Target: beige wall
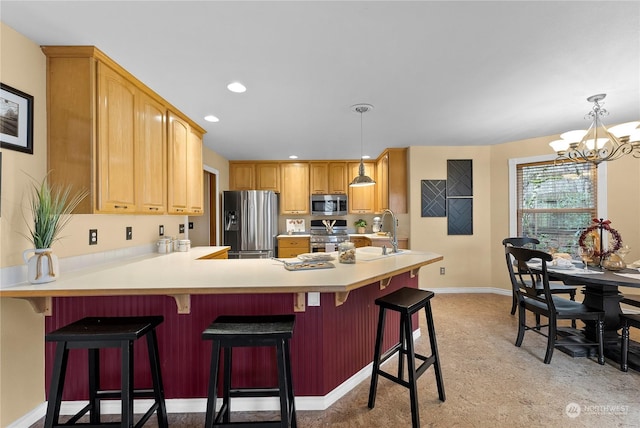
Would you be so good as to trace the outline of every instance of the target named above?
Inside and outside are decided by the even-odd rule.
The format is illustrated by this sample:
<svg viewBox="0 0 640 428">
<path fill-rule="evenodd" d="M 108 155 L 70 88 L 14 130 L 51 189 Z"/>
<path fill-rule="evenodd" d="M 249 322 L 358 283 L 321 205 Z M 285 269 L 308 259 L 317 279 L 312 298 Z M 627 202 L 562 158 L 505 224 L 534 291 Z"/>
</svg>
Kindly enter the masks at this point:
<svg viewBox="0 0 640 428">
<path fill-rule="evenodd" d="M 23 177 L 27 174 L 40 179 L 46 171 L 46 90 L 45 59 L 38 46 L 3 24 L 0 28 L 0 51 L 2 55 L 0 63 L 0 78 L 3 83 L 34 96 L 34 155 L 2 149 L 2 193 L 0 225 L 0 266 L 6 266 L 5 261 L 13 261 L 13 264 L 23 263 L 17 253 L 29 247 L 27 241 L 17 233 L 26 231 L 20 208 L 21 197 L 27 187 L 27 182 Z M 14 299 L 0 299 L 0 426 L 4 426 L 36 407 L 44 400 L 44 367 L 43 316 L 35 314 L 25 301 Z"/>
<path fill-rule="evenodd" d="M 409 152 L 410 246 L 416 250 L 432 251 L 444 255 L 444 260 L 434 265 L 422 268 L 420 272 L 420 286 L 424 288 L 483 287 L 491 282 L 491 266 L 482 260 L 486 255 L 490 241 L 491 197 L 491 182 L 490 178 L 491 158 L 491 147 L 463 146 L 458 147 L 440 146 L 411 146 Z M 447 163 L 448 159 L 471 159 L 473 163 L 473 235 L 447 236 L 447 217 L 421 217 L 421 180 L 445 180 L 447 175 Z M 445 275 L 439 275 L 439 267 L 445 267 Z"/>
<path fill-rule="evenodd" d="M 34 96 L 34 154 L 30 155 L 6 149 L 2 149 L 2 193 L 0 225 L 0 268 L 23 265 L 22 252 L 32 246 L 23 235 L 29 233 L 22 213 L 27 211 L 28 201 L 23 197 L 30 187 L 29 175 L 40 181 L 47 172 L 46 153 L 47 148 L 46 109 L 46 58 L 39 46 L 4 24 L 0 22 L 0 78 L 3 83 Z M 44 373 L 44 317 L 34 313 L 26 301 L 15 299 L 0 299 L 0 426 L 5 426 L 32 410 L 43 402 L 45 396 Z M 63 238 L 53 245 L 54 252 L 61 258 L 153 244 L 158 238 L 158 225 L 164 225 L 166 235 L 179 237 L 178 225 L 186 220 L 183 216 L 89 215 L 75 215 L 62 233 Z M 203 149 L 204 163 L 218 170 L 221 189 L 228 188 L 228 161 L 209 149 Z M 98 245 L 88 246 L 88 229 L 98 229 L 99 239 Z M 125 229 L 128 225 L 133 227 L 133 240 L 125 240 Z"/>
</svg>

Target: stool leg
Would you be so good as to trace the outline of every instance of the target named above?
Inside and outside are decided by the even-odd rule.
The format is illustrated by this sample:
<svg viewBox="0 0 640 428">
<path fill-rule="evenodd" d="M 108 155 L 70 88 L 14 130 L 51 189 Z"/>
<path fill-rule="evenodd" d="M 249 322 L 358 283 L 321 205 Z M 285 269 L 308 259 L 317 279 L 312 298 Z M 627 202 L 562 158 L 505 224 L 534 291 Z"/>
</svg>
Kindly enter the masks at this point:
<svg viewBox="0 0 640 428">
<path fill-rule="evenodd" d="M 376 340 L 374 354 L 370 389 L 368 403 L 368 408 L 374 409 L 377 390 L 378 375 L 380 364 L 380 360 L 382 344 L 385 319 L 385 308 L 380 307 L 378 324 L 376 336 Z"/>
<path fill-rule="evenodd" d="M 407 362 L 408 380 L 410 396 L 410 401 L 412 417 L 412 428 L 420 428 L 419 419 L 419 412 L 417 394 L 417 383 L 415 367 L 415 354 L 412 333 L 412 324 L 411 315 L 407 313 L 401 313 L 401 324 L 404 328 L 406 340 L 407 352 Z"/>
<path fill-rule="evenodd" d="M 287 387 L 289 406 L 290 406 L 289 413 L 291 425 L 292 428 L 297 428 L 297 423 L 295 405 L 295 396 L 293 388 L 291 362 L 289 341 L 285 339 L 284 343 L 284 347 L 285 369 L 285 373 L 287 381 Z"/>
<path fill-rule="evenodd" d="M 210 372 L 207 404 L 205 424 L 205 428 L 213 428 L 216 417 L 217 386 L 218 380 L 219 357 L 221 349 L 219 341 L 214 340 L 212 343 L 212 351 L 210 368 Z"/>
<path fill-rule="evenodd" d="M 88 365 L 89 387 L 89 400 L 90 406 L 89 415 L 91 424 L 99 424 L 101 417 L 101 402 L 97 393 L 100 389 L 100 374 L 99 370 L 100 364 L 99 353 L 99 349 L 95 348 L 90 348 L 88 351 Z"/>
<path fill-rule="evenodd" d="M 398 371 L 397 375 L 398 379 L 403 380 L 404 378 L 404 366 L 405 356 L 407 356 L 407 337 L 405 333 L 405 327 L 403 322 L 403 318 L 401 315 L 401 320 L 399 324 L 399 341 L 400 347 L 398 351 Z M 413 338 L 411 335 L 409 337 Z"/>
<path fill-rule="evenodd" d="M 68 354 L 67 342 L 57 342 L 56 351 L 52 374 L 51 382 L 49 392 L 47 409 L 44 427 L 47 428 L 52 428 L 53 426 L 58 424 L 64 381 L 66 373 Z"/>
<path fill-rule="evenodd" d="M 223 418 L 223 422 L 228 423 L 230 422 L 230 416 L 231 412 L 230 407 L 231 374 L 232 372 L 232 347 L 230 346 L 228 347 L 223 347 L 224 351 L 224 368 L 223 391 L 223 402 L 221 410 Z"/>
<path fill-rule="evenodd" d="M 428 331 L 432 355 L 434 356 L 434 364 L 433 364 L 435 373 L 438 391 L 439 399 L 444 402 L 446 398 L 445 393 L 441 368 L 436 338 L 435 327 L 433 321 L 433 317 L 431 309 L 430 301 L 427 301 L 425 308 Z"/>
<path fill-rule="evenodd" d="M 133 376 L 134 371 L 133 350 L 133 341 L 127 340 L 122 340 L 121 344 L 121 399 L 122 413 L 121 426 L 126 427 L 133 428 L 134 424 L 133 399 L 134 396 L 133 391 L 134 387 Z"/>
<path fill-rule="evenodd" d="M 289 425 L 288 421 L 289 417 L 289 397 L 288 384 L 286 372 L 285 354 L 284 345 L 284 340 L 280 340 L 276 347 L 276 354 L 278 377 L 279 398 L 280 404 L 280 412 L 281 428 L 287 428 Z"/>
<path fill-rule="evenodd" d="M 153 328 L 147 335 L 147 343 L 154 393 L 155 400 L 158 406 L 156 412 L 159 428 L 167 428 L 168 426 L 166 407 L 161 370 L 161 365 L 159 359 L 159 354 L 156 331 Z"/>
</svg>

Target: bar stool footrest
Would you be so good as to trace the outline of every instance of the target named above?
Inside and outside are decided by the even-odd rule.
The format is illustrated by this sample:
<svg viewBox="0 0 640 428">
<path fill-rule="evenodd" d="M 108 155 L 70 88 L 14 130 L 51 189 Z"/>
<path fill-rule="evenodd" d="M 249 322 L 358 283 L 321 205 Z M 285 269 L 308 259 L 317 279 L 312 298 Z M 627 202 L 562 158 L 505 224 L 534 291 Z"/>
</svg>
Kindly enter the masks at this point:
<svg viewBox="0 0 640 428">
<path fill-rule="evenodd" d="M 230 389 L 230 398 L 247 397 L 279 397 L 280 393 L 279 389 L 274 387 L 275 388 L 240 388 Z"/>
</svg>

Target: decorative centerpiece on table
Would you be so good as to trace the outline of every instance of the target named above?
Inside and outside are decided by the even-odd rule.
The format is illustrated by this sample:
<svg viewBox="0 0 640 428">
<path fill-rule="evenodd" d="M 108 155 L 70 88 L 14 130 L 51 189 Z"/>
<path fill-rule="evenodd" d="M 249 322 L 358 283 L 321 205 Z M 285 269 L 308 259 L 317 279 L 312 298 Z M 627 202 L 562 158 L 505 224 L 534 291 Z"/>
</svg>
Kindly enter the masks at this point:
<svg viewBox="0 0 640 428">
<path fill-rule="evenodd" d="M 354 223 L 354 224 L 356 228 L 356 233 L 360 234 L 364 234 L 366 231 L 367 222 L 363 219 L 360 219 L 355 222 Z"/>
<path fill-rule="evenodd" d="M 626 267 L 622 258 L 615 253 L 622 248 L 622 238 L 619 232 L 610 226 L 612 221 L 608 220 L 592 218 L 593 225 L 585 229 L 581 234 L 578 241 L 580 248 L 592 248 L 593 250 L 590 266 L 598 266 L 610 270 L 620 270 Z M 608 248 L 604 250 L 604 244 L 603 235 L 605 231 L 609 233 L 610 237 Z"/>
<path fill-rule="evenodd" d="M 27 220 L 27 216 L 24 217 L 29 229 L 29 235 L 23 235 L 33 244 L 33 248 L 23 251 L 23 257 L 27 266 L 27 278 L 30 283 L 35 284 L 51 282 L 56 280 L 59 274 L 58 259 L 51 249 L 52 244 L 60 238 L 59 234 L 71 219 L 71 213 L 88 194 L 87 190 L 72 194 L 71 186 L 55 185 L 49 184 L 48 175 L 40 183 L 33 179 L 29 203 L 33 221 Z M 31 253 L 35 254 L 29 258 L 26 257 Z"/>
</svg>

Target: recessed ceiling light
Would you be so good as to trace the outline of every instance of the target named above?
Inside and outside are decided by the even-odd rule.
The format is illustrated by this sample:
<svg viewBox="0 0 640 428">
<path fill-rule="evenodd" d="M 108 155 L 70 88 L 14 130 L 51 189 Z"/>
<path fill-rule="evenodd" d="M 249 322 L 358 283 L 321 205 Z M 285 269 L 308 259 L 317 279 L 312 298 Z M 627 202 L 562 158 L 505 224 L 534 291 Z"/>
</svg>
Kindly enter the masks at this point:
<svg viewBox="0 0 640 428">
<path fill-rule="evenodd" d="M 296 155 L 290 155 L 289 158 L 292 159 L 298 159 L 298 156 Z"/>
<path fill-rule="evenodd" d="M 246 87 L 242 84 L 239 82 L 233 82 L 229 84 L 228 83 L 227 88 L 231 91 L 237 93 L 242 93 L 246 91 Z"/>
<path fill-rule="evenodd" d="M 370 156 L 368 155 L 362 155 L 362 159 L 370 159 Z"/>
<path fill-rule="evenodd" d="M 213 115 L 208 115 L 204 117 L 205 120 L 209 122 L 219 122 L 219 118 Z"/>
</svg>

